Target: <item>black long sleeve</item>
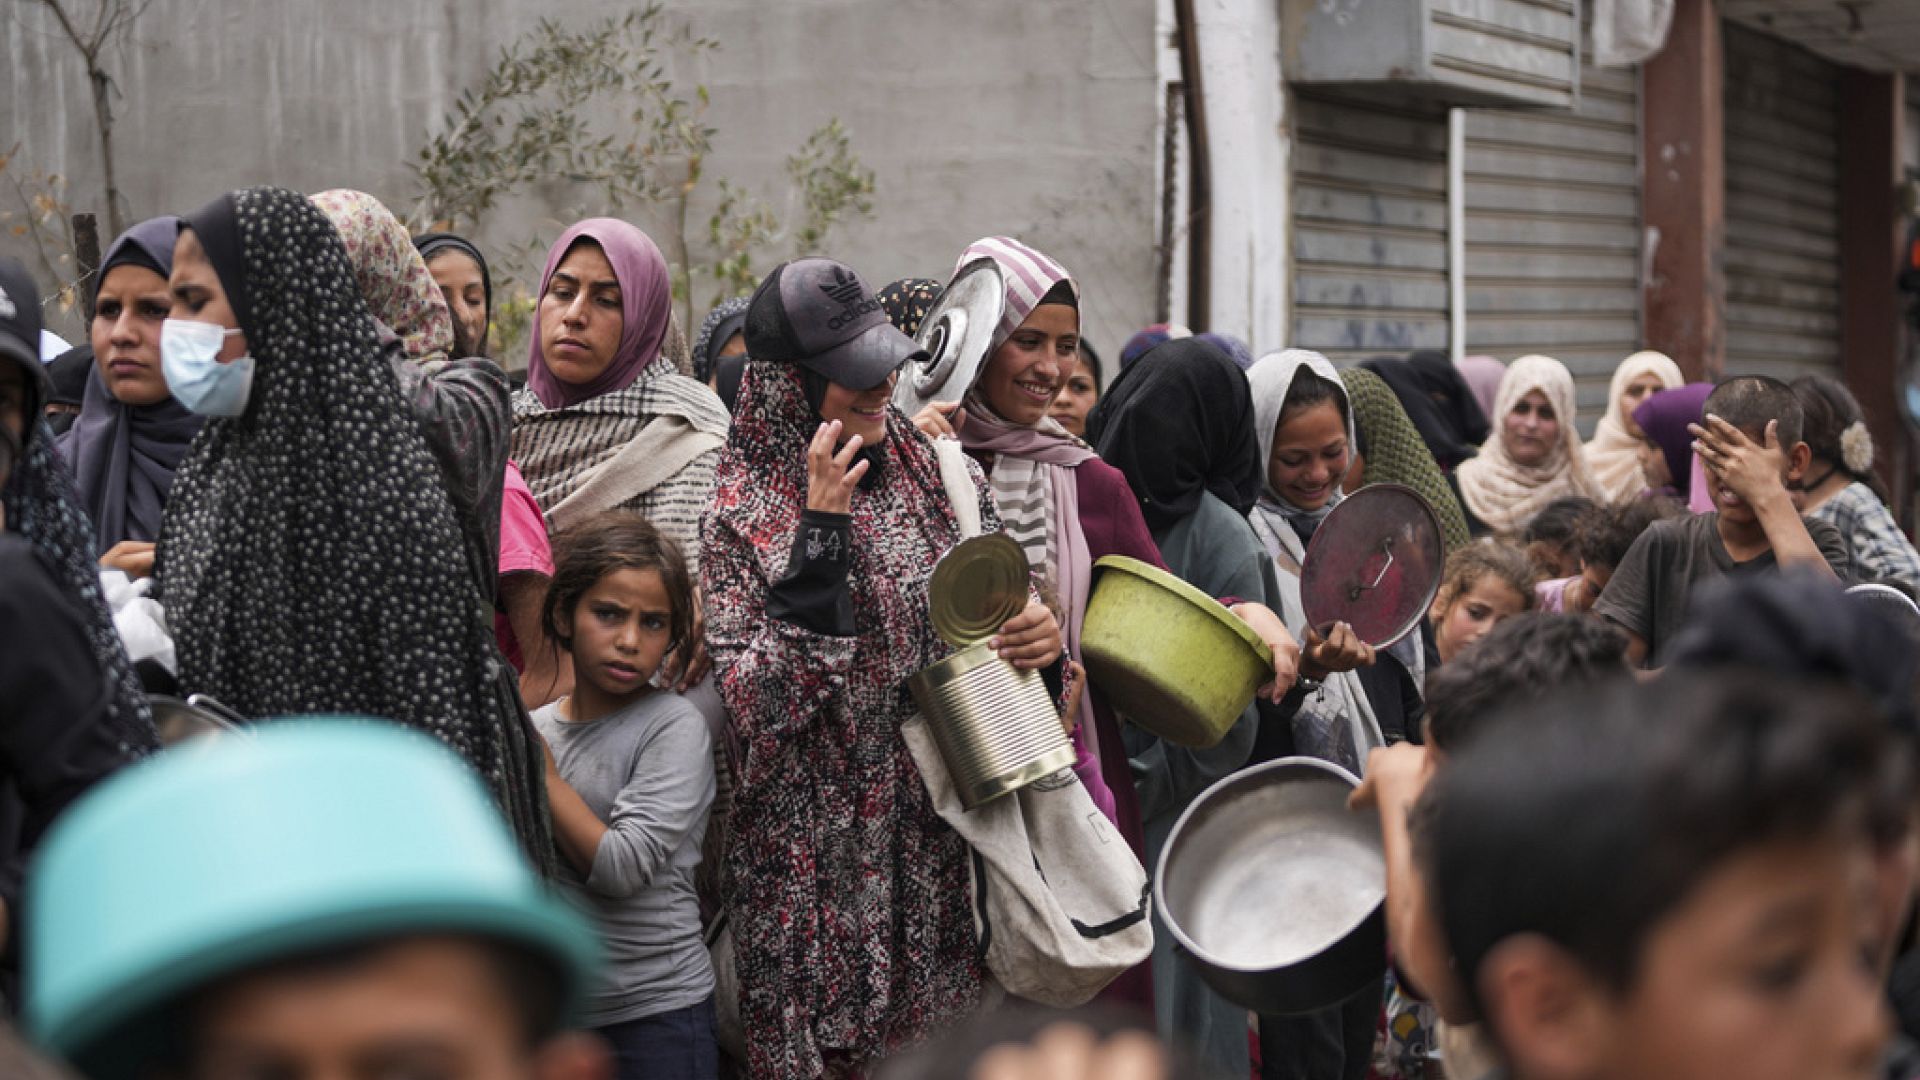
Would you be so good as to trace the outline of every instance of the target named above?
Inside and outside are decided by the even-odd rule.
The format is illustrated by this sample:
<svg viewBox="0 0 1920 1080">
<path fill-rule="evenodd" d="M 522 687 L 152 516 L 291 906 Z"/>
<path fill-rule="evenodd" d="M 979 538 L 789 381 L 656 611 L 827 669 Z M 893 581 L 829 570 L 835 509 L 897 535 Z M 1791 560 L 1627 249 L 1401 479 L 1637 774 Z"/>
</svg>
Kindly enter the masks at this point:
<svg viewBox="0 0 1920 1080">
<path fill-rule="evenodd" d="M 787 573 L 768 590 L 767 612 L 772 617 L 824 636 L 853 637 L 857 632 L 847 580 L 850 562 L 851 518 L 849 514 L 804 510 L 795 537 Z"/>
</svg>

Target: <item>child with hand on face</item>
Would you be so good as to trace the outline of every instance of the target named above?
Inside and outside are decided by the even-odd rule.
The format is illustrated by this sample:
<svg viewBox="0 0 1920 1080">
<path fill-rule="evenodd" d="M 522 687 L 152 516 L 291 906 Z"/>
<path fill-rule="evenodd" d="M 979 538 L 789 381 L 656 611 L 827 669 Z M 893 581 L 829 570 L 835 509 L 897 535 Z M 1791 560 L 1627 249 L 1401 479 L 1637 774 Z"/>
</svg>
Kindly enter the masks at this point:
<svg viewBox="0 0 1920 1080">
<path fill-rule="evenodd" d="M 1849 561 L 1844 538 L 1827 522 L 1801 518 L 1788 489 L 1806 473 L 1811 452 L 1802 440 L 1802 410 L 1789 386 L 1764 376 L 1738 376 L 1722 382 L 1705 401 L 1703 423 L 1692 426 L 1714 510 L 1654 524 L 1628 551 L 1593 610 L 1628 634 L 1631 658 L 1642 666 L 1657 667 L 1684 619 L 1692 593 L 1702 581 L 1728 576 L 1770 573 L 1786 567 L 1847 580 Z"/>
<path fill-rule="evenodd" d="M 681 697 L 654 684 L 663 660 L 693 632 L 693 590 L 684 558 L 675 544 L 638 514 L 613 510 L 590 519 L 563 536 L 543 616 L 546 633 L 571 656 L 576 679 L 572 693 L 532 715 L 548 749 L 546 782 L 557 843 L 569 873 L 567 884 L 596 915 L 609 959 L 607 975 L 589 1002 L 586 1021 L 613 1046 L 622 1080 L 639 1077 L 713 1078 L 718 1074 L 713 971 L 704 942 L 694 878 L 715 786 L 711 734 L 699 711 Z"/>
</svg>

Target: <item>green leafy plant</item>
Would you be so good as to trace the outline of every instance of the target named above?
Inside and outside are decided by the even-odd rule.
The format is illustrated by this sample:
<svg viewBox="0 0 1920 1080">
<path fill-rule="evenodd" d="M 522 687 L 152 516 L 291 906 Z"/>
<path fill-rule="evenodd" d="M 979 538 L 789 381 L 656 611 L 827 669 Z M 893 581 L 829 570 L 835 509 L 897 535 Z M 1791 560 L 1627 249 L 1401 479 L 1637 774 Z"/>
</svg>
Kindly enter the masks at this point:
<svg viewBox="0 0 1920 1080">
<path fill-rule="evenodd" d="M 666 224 L 656 235 L 672 267 L 673 288 L 683 328 L 695 325 L 693 302 L 702 280 L 712 282 L 711 302 L 746 292 L 758 281 L 757 257 L 818 252 L 832 229 L 850 217 L 871 213 L 876 176 L 859 161 L 848 132 L 836 118 L 814 131 L 786 163 L 790 227 L 751 189 L 723 177 L 706 186 L 706 166 L 718 132 L 705 121 L 712 100 L 704 84 L 683 92 L 666 72 L 717 50 L 717 43 L 669 20 L 658 3 L 579 28 L 547 19 L 504 49 L 477 87 L 467 90 L 410 163 L 421 192 L 409 217 L 414 228 L 477 229 L 504 199 L 529 192 L 540 194 L 567 218 L 641 207 Z M 503 258 L 502 278 L 539 267 L 539 245 Z M 695 206 L 713 199 L 703 234 L 693 226 Z M 496 315 L 496 337 L 511 338 Z"/>
</svg>

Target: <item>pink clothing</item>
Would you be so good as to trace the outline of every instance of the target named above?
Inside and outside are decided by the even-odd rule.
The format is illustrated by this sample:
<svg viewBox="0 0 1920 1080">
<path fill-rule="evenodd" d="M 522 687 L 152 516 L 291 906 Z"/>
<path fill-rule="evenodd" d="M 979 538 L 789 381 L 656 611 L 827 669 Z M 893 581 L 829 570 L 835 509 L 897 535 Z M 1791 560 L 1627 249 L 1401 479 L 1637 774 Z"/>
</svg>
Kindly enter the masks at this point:
<svg viewBox="0 0 1920 1080">
<path fill-rule="evenodd" d="M 1565 613 L 1565 598 L 1568 588 L 1579 579 L 1577 576 L 1539 582 L 1535 584 L 1536 610 L 1552 613 Z"/>
<path fill-rule="evenodd" d="M 554 568 L 545 520 L 517 465 L 509 459 L 506 466 L 502 503 L 499 558 L 499 577 L 504 578 L 515 573 L 532 573 L 551 578 Z M 517 671 L 524 673 L 523 651 L 504 613 L 496 611 L 495 632 L 502 652 Z"/>
</svg>

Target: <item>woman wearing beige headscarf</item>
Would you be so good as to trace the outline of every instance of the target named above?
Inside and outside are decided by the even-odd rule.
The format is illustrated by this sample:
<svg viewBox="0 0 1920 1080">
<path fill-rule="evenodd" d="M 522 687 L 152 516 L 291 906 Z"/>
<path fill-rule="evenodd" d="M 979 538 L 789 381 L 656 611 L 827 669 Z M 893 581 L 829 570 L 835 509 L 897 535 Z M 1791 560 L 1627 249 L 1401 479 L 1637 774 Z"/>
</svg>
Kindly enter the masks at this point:
<svg viewBox="0 0 1920 1080">
<path fill-rule="evenodd" d="M 1533 516 L 1555 499 L 1569 494 L 1596 498 L 1599 492 L 1589 473 L 1576 426 L 1577 417 L 1573 377 L 1564 365 L 1552 358 L 1532 354 L 1512 362 L 1501 382 L 1493 416 L 1494 431 L 1476 457 L 1461 464 L 1456 472 L 1465 509 L 1496 536 L 1509 539 L 1519 536 Z"/>
<path fill-rule="evenodd" d="M 1594 438 L 1585 444 L 1585 455 L 1590 474 L 1605 501 L 1618 502 L 1634 498 L 1649 486 L 1639 463 L 1645 438 L 1633 418 L 1633 410 L 1653 392 L 1680 386 L 1685 380 L 1675 361 L 1657 351 L 1642 351 L 1631 355 L 1618 366 L 1611 380 L 1606 414 L 1596 427 Z"/>
</svg>

